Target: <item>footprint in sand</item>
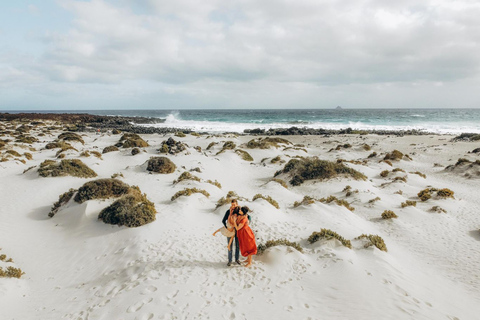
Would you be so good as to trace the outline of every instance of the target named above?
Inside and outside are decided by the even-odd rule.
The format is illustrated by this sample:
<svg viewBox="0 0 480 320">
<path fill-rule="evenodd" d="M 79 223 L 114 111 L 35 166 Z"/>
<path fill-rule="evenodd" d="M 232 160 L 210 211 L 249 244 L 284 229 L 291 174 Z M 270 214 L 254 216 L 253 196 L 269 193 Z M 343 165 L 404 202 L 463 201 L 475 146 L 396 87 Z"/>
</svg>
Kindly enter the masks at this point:
<svg viewBox="0 0 480 320">
<path fill-rule="evenodd" d="M 147 295 L 157 291 L 157 287 L 156 287 L 152 285 L 148 286 L 146 288 L 142 289 L 141 294 L 143 295 Z"/>
<path fill-rule="evenodd" d="M 132 305 L 128 308 L 127 309 L 127 313 L 133 313 L 138 311 L 145 305 L 153 301 L 153 298 L 149 298 L 151 299 L 141 301 L 136 303 Z"/>
</svg>

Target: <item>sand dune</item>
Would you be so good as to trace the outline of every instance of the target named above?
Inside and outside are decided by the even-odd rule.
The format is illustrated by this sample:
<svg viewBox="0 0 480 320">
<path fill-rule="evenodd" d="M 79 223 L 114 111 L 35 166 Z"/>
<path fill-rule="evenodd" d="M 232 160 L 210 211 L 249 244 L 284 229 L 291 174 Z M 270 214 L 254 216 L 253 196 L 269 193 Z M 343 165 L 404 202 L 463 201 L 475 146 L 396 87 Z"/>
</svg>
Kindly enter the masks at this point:
<svg viewBox="0 0 480 320">
<path fill-rule="evenodd" d="M 464 170 L 444 170 L 461 158 L 467 158 L 473 163 L 480 158 L 479 153 L 467 153 L 479 146 L 472 142 L 452 141 L 450 136 L 414 136 L 338 135 L 330 137 L 312 136 L 284 136 L 292 144 L 280 143 L 267 149 L 247 147 L 252 136 L 140 135 L 149 145 L 133 156 L 130 147 L 87 158 L 85 151 L 99 151 L 118 143 L 122 135 L 107 133 L 79 133 L 84 142 L 68 141 L 75 149 L 64 150 L 65 159 L 79 159 L 98 174 L 97 178 L 59 177 L 40 177 L 37 170 L 44 160 L 57 160 L 58 149 L 45 149 L 46 144 L 58 140 L 59 128 L 49 131 L 37 126 L 27 134 L 39 140 L 31 143 L 14 142 L 10 131 L 0 138 L 11 141 L 2 144 L 0 168 L 0 253 L 13 258 L 13 262 L 0 261 L 0 267 L 14 266 L 26 273 L 20 278 L 0 278 L 0 319 L 397 319 L 477 319 L 480 311 L 480 226 L 478 180 L 464 175 Z M 139 187 L 154 204 L 157 212 L 155 221 L 137 228 L 130 228 L 107 225 L 97 219 L 99 212 L 113 203 L 114 199 L 66 203 L 51 219 L 47 216 L 60 194 L 94 179 L 111 177 L 116 174 L 119 180 Z M 211 233 L 220 227 L 227 204 L 216 209 L 216 202 L 230 191 L 246 199 L 239 202 L 252 210 L 252 227 L 258 244 L 281 238 L 300 244 L 303 254 L 290 246 L 275 246 L 256 256 L 252 267 L 227 266 L 226 238 Z M 343 164 L 364 174 L 367 180 L 341 176 L 324 180 L 310 179 L 294 187 L 287 176 L 277 176 L 287 182 L 287 188 L 271 179 L 289 160 L 313 157 Z M 147 171 L 147 161 L 154 156 L 168 157 L 176 166 L 174 173 L 164 174 Z M 320 240 L 312 244 L 306 239 L 323 228 L 330 229 L 352 242 L 351 250 L 336 240 Z M 434 194 L 425 202 L 416 195 L 425 188 L 447 188 L 454 191 L 454 198 L 442 198 Z M 355 239 L 362 234 L 380 235 L 386 243 L 387 253 L 372 246 L 365 248 L 366 240 Z M 316 201 L 294 207 L 305 195 L 317 200 L 331 196 L 349 203 L 354 212 L 335 202 Z M 158 151 L 169 137 L 184 144 L 172 154 Z M 187 188 L 205 190 L 208 195 L 196 193 L 171 200 L 174 194 Z M 394 150 L 410 155 L 399 159 L 382 160 Z M 175 182 L 185 170 L 197 177 L 199 181 L 187 179 Z M 392 210 L 399 218 L 385 220 L 380 217 L 385 210 Z M 252 200 L 257 193 L 278 202 L 279 210 L 263 198 Z M 246 160 L 237 150 L 246 151 L 254 160 Z M 416 206 L 401 206 L 405 201 L 416 201 Z M 446 213 L 431 212 L 434 206 L 441 207 Z M 229 140 L 236 146 L 223 148 Z M 207 181 L 219 181 L 221 188 Z"/>
</svg>

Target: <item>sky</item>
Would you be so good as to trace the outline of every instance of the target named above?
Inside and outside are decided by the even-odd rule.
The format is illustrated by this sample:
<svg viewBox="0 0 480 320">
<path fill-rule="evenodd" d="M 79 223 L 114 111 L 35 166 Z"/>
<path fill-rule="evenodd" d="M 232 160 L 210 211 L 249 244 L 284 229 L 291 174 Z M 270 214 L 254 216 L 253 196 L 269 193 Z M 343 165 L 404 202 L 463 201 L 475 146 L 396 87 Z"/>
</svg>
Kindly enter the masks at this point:
<svg viewBox="0 0 480 320">
<path fill-rule="evenodd" d="M 371 0 L 180 0 L 173 1 L 152 0 L 17 0 L 0 2 L 0 110 L 64 110 L 129 109 L 330 108 L 341 106 L 347 108 L 480 108 L 480 64 L 480 2 L 476 0 L 395 1 Z"/>
</svg>

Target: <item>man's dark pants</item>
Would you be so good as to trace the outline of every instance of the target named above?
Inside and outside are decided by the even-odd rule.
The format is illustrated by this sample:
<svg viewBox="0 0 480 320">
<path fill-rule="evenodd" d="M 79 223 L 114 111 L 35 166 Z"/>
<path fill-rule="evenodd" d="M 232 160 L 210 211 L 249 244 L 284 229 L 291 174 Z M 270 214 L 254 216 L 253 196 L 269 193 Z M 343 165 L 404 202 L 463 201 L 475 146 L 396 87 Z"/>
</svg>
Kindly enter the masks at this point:
<svg viewBox="0 0 480 320">
<path fill-rule="evenodd" d="M 228 261 L 231 262 L 232 262 L 232 259 L 233 247 L 235 243 L 235 261 L 238 261 L 239 259 L 239 253 L 240 255 L 239 249 L 239 245 L 238 238 L 235 234 L 235 238 L 233 242 L 232 243 L 231 249 L 232 250 L 228 251 Z M 228 237 L 227 240 L 227 244 L 228 244 L 231 238 L 232 237 Z"/>
</svg>

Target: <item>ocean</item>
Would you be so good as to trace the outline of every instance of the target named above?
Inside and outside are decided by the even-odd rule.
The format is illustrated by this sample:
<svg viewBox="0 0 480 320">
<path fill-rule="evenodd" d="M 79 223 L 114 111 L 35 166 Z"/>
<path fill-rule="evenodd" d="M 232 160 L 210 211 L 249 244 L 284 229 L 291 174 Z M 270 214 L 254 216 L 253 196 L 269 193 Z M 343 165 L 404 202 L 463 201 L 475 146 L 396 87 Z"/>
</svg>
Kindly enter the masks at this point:
<svg viewBox="0 0 480 320">
<path fill-rule="evenodd" d="M 98 115 L 136 116 L 157 118 L 159 122 L 152 126 L 175 128 L 183 128 L 196 131 L 217 132 L 242 132 L 246 129 L 261 129 L 299 127 L 334 129 L 342 129 L 349 128 L 361 130 L 409 130 L 413 129 L 436 133 L 450 133 L 454 134 L 466 132 L 480 133 L 480 109 L 275 109 L 261 109 L 219 110 L 211 109 L 203 110 L 83 110 L 29 111 L 45 113 L 49 112 L 60 113 L 86 113 Z M 17 113 L 26 111 L 8 111 Z"/>
</svg>

